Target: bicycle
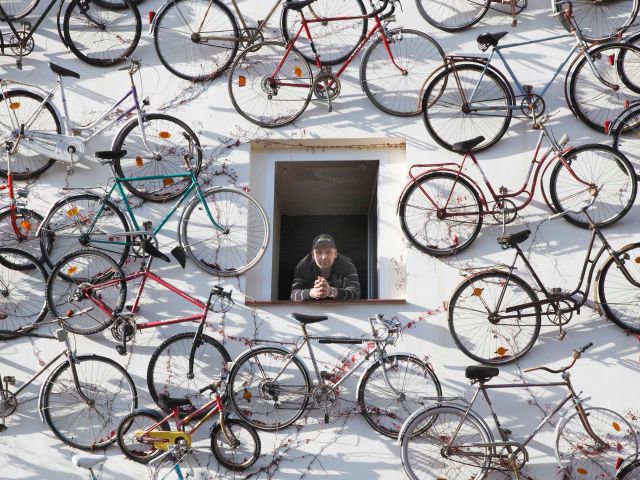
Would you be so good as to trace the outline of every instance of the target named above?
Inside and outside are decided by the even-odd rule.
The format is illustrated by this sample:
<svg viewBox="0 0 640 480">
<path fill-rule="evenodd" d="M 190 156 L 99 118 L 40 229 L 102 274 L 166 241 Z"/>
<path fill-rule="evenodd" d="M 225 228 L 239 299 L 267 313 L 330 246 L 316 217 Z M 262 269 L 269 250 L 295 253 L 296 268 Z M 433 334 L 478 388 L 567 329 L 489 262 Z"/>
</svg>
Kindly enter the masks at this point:
<svg viewBox="0 0 640 480">
<path fill-rule="evenodd" d="M 290 10 L 300 14 L 300 26 L 287 43 L 277 42 L 265 42 L 252 45 L 239 55 L 231 68 L 228 84 L 229 93 L 234 107 L 247 120 L 264 127 L 278 127 L 292 122 L 302 114 L 309 104 L 312 95 L 327 103 L 328 111 L 332 111 L 332 103 L 339 95 L 341 90 L 340 77 L 356 56 L 377 32 L 378 36 L 366 49 L 360 68 L 360 81 L 362 89 L 376 107 L 386 113 L 399 116 L 410 116 L 419 114 L 419 96 L 424 80 L 434 68 L 442 63 L 445 54 L 433 38 L 419 31 L 404 28 L 388 29 L 387 24 L 392 21 L 396 0 L 382 0 L 379 8 L 370 0 L 373 11 L 368 14 L 346 17 L 306 18 L 302 9 L 312 4 L 317 0 L 288 1 L 284 6 L 283 18 L 288 17 Z M 321 71 L 314 77 L 306 60 L 295 48 L 303 31 L 310 44 L 314 41 L 309 26 L 319 23 L 328 24 L 350 21 L 356 18 L 371 18 L 375 23 L 366 35 L 361 36 L 357 45 L 335 74 L 331 72 L 331 67 L 323 63 L 320 53 L 316 52 L 312 63 Z"/>
<path fill-rule="evenodd" d="M 64 45 L 77 57 L 84 62 L 94 66 L 105 67 L 117 64 L 123 61 L 133 53 L 139 41 L 141 33 L 141 18 L 138 10 L 130 0 L 70 0 L 63 16 L 63 8 L 67 0 L 51 0 L 34 24 L 25 21 L 16 26 L 15 22 L 31 13 L 38 6 L 39 0 L 24 0 L 17 5 L 8 5 L 9 10 L 0 4 L 0 21 L 5 22 L 10 30 L 10 34 L 0 32 L 0 55 L 15 56 L 18 69 L 22 69 L 24 57 L 32 53 L 35 47 L 34 35 L 55 5 L 59 4 L 57 15 L 57 31 Z M 8 41 L 3 38 L 9 35 Z"/>
<path fill-rule="evenodd" d="M 520 111 L 524 118 L 536 119 L 544 113 L 546 107 L 544 96 L 558 75 L 569 62 L 573 54 L 577 52 L 568 69 L 565 84 L 565 95 L 567 103 L 575 115 L 589 127 L 601 132 L 605 131 L 607 123 L 616 118 L 623 109 L 640 94 L 640 84 L 637 80 L 640 69 L 640 48 L 624 42 L 619 42 L 589 47 L 578 27 L 572 33 L 545 37 L 538 40 L 514 43 L 500 46 L 499 42 L 508 32 L 480 34 L 476 39 L 482 52 L 491 48 L 491 53 L 486 57 L 462 56 L 446 56 L 444 65 L 429 81 L 422 96 L 421 108 L 426 128 L 433 139 L 443 148 L 451 150 L 453 144 L 467 138 L 482 135 L 486 140 L 477 146 L 475 151 L 486 149 L 498 142 L 507 131 L 514 112 Z M 539 93 L 530 85 L 521 83 L 500 50 L 551 41 L 574 36 L 576 43 Z M 518 91 L 517 97 L 505 75 L 491 63 L 495 55 L 499 56 Z M 571 12 L 567 11 L 567 21 L 572 22 Z"/>
<path fill-rule="evenodd" d="M 243 50 L 257 42 L 263 42 L 265 27 L 283 1 L 275 0 L 268 12 L 253 28 L 243 14 L 236 0 L 232 1 L 237 20 L 231 10 L 219 0 L 168 0 L 153 16 L 150 30 L 154 37 L 154 47 L 162 64 L 174 75 L 190 81 L 201 81 L 215 79 L 230 67 L 239 49 Z M 338 63 L 346 59 L 353 50 L 359 37 L 364 34 L 367 22 L 362 19 L 354 19 L 351 24 L 343 24 L 340 30 L 335 29 L 331 23 L 314 23 L 317 39 L 315 47 L 322 52 L 325 63 Z M 335 12 L 347 17 L 366 13 L 362 0 L 319 0 L 308 7 L 308 14 L 315 18 L 330 16 Z M 286 42 L 290 31 L 295 28 L 296 19 L 285 15 L 281 19 L 281 30 Z M 313 61 L 313 55 L 308 46 L 298 49 L 299 53 L 309 61 Z"/>
<path fill-rule="evenodd" d="M 214 187 L 202 190 L 196 178 L 197 171 L 190 163 L 189 157 L 183 158 L 185 172 L 166 175 L 153 175 L 137 177 L 115 177 L 111 186 L 102 196 L 92 193 L 74 194 L 64 197 L 52 205 L 37 233 L 44 259 L 52 268 L 63 256 L 80 248 L 90 247 L 107 251 L 121 267 L 128 257 L 136 232 L 149 232 L 155 236 L 191 194 L 196 193 L 182 210 L 178 224 L 178 246 L 172 250 L 173 255 L 188 256 L 201 270 L 217 276 L 237 276 L 252 268 L 262 257 L 269 241 L 269 225 L 264 209 L 244 190 L 231 187 Z M 152 180 L 174 182 L 176 178 L 189 181 L 177 202 L 154 228 L 150 219 L 139 224 L 123 188 L 131 183 Z M 117 158 L 126 155 L 126 151 L 101 152 L 101 163 L 109 164 Z M 129 219 L 111 199 L 115 191 L 119 193 Z"/>
<path fill-rule="evenodd" d="M 13 172 L 15 179 L 23 180 L 36 177 L 44 173 L 56 160 L 69 163 L 67 169 L 70 174 L 74 172 L 74 163 L 90 157 L 87 151 L 87 144 L 115 124 L 126 120 L 115 136 L 111 150 L 116 151 L 126 150 L 127 156 L 114 156 L 112 166 L 115 177 L 137 177 L 184 172 L 184 159 L 188 156 L 197 175 L 201 169 L 202 151 L 198 138 L 191 128 L 180 120 L 170 115 L 146 112 L 149 100 L 139 98 L 134 79 L 142 64 L 136 60 L 131 60 L 129 66 L 119 69 L 128 73 L 131 87 L 125 95 L 94 121 L 86 125 L 77 125 L 69 116 L 62 77 L 80 78 L 78 73 L 51 63 L 49 67 L 59 78 L 50 90 L 16 81 L 0 80 L 1 104 L 6 108 L 0 108 L 0 141 L 10 148 L 14 162 Z M 123 184 L 131 193 L 146 200 L 161 202 L 179 197 L 188 187 L 188 182 L 174 182 L 168 177 L 162 180 L 150 180 L 134 187 L 129 183 Z M 52 101 L 57 90 L 61 90 L 62 116 Z M 9 168 L 2 163 L 0 167 L 0 176 L 6 176 Z M 118 110 L 128 98 L 133 104 L 122 111 Z M 136 117 L 126 121 L 134 112 Z M 109 120 L 111 113 L 116 117 Z"/>
<path fill-rule="evenodd" d="M 453 144 L 451 150 L 464 156 L 461 162 L 454 162 L 412 165 L 409 170 L 410 179 L 399 197 L 397 209 L 403 233 L 412 245 L 422 252 L 434 256 L 453 255 L 469 247 L 479 234 L 485 216 L 493 216 L 496 222 L 510 224 L 517 218 L 518 212 L 528 206 L 533 199 L 539 175 L 541 179 L 540 186 L 545 203 L 553 211 L 566 213 L 565 219 L 578 227 L 589 228 L 590 224 L 582 214 L 574 214 L 570 210 L 590 199 L 596 199 L 595 223 L 601 227 L 616 223 L 631 209 L 637 193 L 637 178 L 632 165 L 621 153 L 608 146 L 596 144 L 565 148 L 569 140 L 566 134 L 557 142 L 552 131 L 545 125 L 549 117 L 545 116 L 536 120 L 535 128 L 541 130 L 525 181 L 520 189 L 513 191 L 504 186 L 494 189 L 474 155 L 475 147 L 485 141 L 482 136 Z M 468 158 L 480 173 L 487 187 L 490 197 L 486 196 L 479 183 L 463 170 Z M 551 202 L 547 196 L 542 179 L 552 166 L 549 182 Z M 542 156 L 538 157 L 543 138 L 548 141 L 549 147 Z M 523 194 L 527 197 L 519 206 L 512 200 Z"/>
<path fill-rule="evenodd" d="M 240 420 L 228 418 L 220 391 L 224 377 L 224 373 L 221 380 L 208 385 L 201 389 L 200 393 L 210 390 L 214 396 L 204 405 L 196 409 L 187 398 L 172 398 L 166 395 L 160 395 L 159 406 L 166 414 L 147 409 L 135 411 L 123 419 L 117 430 L 118 444 L 126 457 L 136 462 L 146 464 L 168 450 L 171 446 L 180 444 L 185 449 L 191 449 L 191 435 L 213 415 L 218 414 L 218 422 L 211 431 L 211 449 L 218 462 L 227 468 L 236 471 L 245 470 L 254 464 L 260 454 L 261 445 L 259 435 L 252 426 Z M 169 424 L 170 420 L 176 424 L 176 430 L 171 430 Z M 196 423 L 189 429 L 184 428 L 195 421 Z"/>
<path fill-rule="evenodd" d="M 45 371 L 64 356 L 65 360 L 54 368 L 44 382 L 38 398 L 38 408 L 41 419 L 47 423 L 56 437 L 72 447 L 87 450 L 106 447 L 116 441 L 115 431 L 122 418 L 137 408 L 137 392 L 133 381 L 124 368 L 111 359 L 97 355 L 78 355 L 72 347 L 66 331 L 61 328 L 56 331 L 55 336 L 5 330 L 0 330 L 1 336 L 56 339 L 64 344 L 64 349 L 14 392 L 8 387 L 16 385 L 16 378 L 12 376 L 4 376 L 0 382 L 0 432 L 8 430 L 4 420 L 15 412 L 18 405 L 17 396 Z"/>
<path fill-rule="evenodd" d="M 446 478 L 450 480 L 483 479 L 492 471 L 510 472 L 520 479 L 520 470 L 527 464 L 529 457 L 526 447 L 541 429 L 566 405 L 570 407 L 556 424 L 555 445 L 556 459 L 566 478 L 590 480 L 613 477 L 617 459 L 637 453 L 637 441 L 633 428 L 621 414 L 607 408 L 582 406 L 584 401 L 574 390 L 569 371 L 584 352 L 594 344 L 590 343 L 573 353 L 572 360 L 567 366 L 557 369 L 540 366 L 526 369 L 525 373 L 540 370 L 561 374 L 562 381 L 540 383 L 488 384 L 491 379 L 499 375 L 498 368 L 479 366 L 466 367 L 465 377 L 478 386 L 470 402 L 462 397 L 447 397 L 442 405 L 419 408 L 403 425 L 400 436 L 402 465 L 411 480 L 433 478 Z M 566 387 L 569 392 L 536 427 L 524 441 L 511 440 L 512 431 L 502 426 L 488 395 L 489 389 L 528 388 Z M 500 437 L 496 442 L 488 422 L 472 408 L 481 393 L 488 406 Z"/>
<path fill-rule="evenodd" d="M 337 336 L 314 336 L 307 333 L 307 324 L 325 321 L 328 317 L 292 313 L 292 317 L 300 323 L 302 335 L 293 345 L 292 350 L 276 345 L 261 346 L 256 348 L 252 346 L 234 361 L 229 377 L 228 392 L 232 406 L 239 417 L 257 429 L 270 431 L 278 430 L 294 423 L 305 411 L 309 401 L 323 410 L 325 423 L 329 423 L 329 411 L 336 404 L 340 386 L 372 356 L 374 361 L 366 369 L 360 378 L 357 389 L 357 405 L 367 422 L 379 433 L 392 438 L 396 438 L 402 422 L 418 406 L 418 397 L 422 395 L 441 397 L 441 387 L 438 379 L 429 363 L 412 354 L 400 353 L 390 355 L 386 353 L 387 346 L 395 344 L 400 333 L 400 323 L 395 317 L 390 320 L 384 319 L 382 314 L 369 317 L 372 335 L 364 338 Z M 320 371 L 311 344 L 312 339 L 322 344 L 340 344 L 365 345 L 362 357 L 351 365 L 346 364 L 337 372 Z M 298 355 L 306 344 L 317 380 L 315 386 L 311 381 L 308 369 Z M 254 343 L 262 343 L 267 341 L 257 339 Z"/>
<path fill-rule="evenodd" d="M 498 265 L 469 275 L 456 289 L 448 304 L 448 323 L 450 332 L 458 348 L 469 357 L 484 364 L 506 364 L 521 358 L 534 346 L 539 333 L 543 314 L 549 319 L 550 324 L 558 327 L 560 341 L 567 335 L 564 327 L 586 302 L 596 264 L 605 252 L 609 254 L 596 276 L 594 287 L 597 310 L 614 323 L 627 331 L 640 333 L 640 325 L 637 313 L 637 307 L 640 296 L 640 243 L 628 244 L 615 251 L 590 216 L 588 205 L 579 210 L 587 219 L 592 232 L 585 256 L 577 286 L 571 291 L 556 287 L 550 289 L 544 285 L 519 245 L 529 238 L 531 231 L 525 230 L 510 234 L 503 233 L 497 240 L 503 249 L 515 249 L 514 261 L 509 265 Z M 517 259 L 521 258 L 527 270 L 531 275 L 541 299 L 528 282 L 514 272 Z M 602 244 L 595 256 L 591 256 L 596 237 Z M 563 211 L 549 218 L 565 215 Z M 588 269 L 584 290 L 582 287 Z"/>
</svg>

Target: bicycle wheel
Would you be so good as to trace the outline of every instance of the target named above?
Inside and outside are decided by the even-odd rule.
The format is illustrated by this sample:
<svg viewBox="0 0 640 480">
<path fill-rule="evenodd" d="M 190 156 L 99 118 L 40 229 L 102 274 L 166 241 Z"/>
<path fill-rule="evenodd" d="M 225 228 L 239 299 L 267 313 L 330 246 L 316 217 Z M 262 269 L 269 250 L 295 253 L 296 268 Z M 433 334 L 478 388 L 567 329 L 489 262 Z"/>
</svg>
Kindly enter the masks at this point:
<svg viewBox="0 0 640 480">
<path fill-rule="evenodd" d="M 94 250 L 81 250 L 62 258 L 52 270 L 46 287 L 47 303 L 49 309 L 56 318 L 64 318 L 63 328 L 79 335 L 87 335 L 99 332 L 109 327 L 124 307 L 127 289 L 123 271 L 109 256 L 102 252 Z"/>
<path fill-rule="evenodd" d="M 64 38 L 69 49 L 81 60 L 91 65 L 102 67 L 114 65 L 122 62 L 130 56 L 137 46 L 141 35 L 141 20 L 139 10 L 128 0 L 120 0 L 124 5 L 116 7 L 99 2 L 88 0 L 72 0 L 65 12 L 63 23 Z"/>
<path fill-rule="evenodd" d="M 39 323 L 47 316 L 46 298 L 44 294 L 47 280 L 47 272 L 33 255 L 19 249 L 2 247 L 0 251 L 0 330 L 15 332 L 29 330 L 25 327 Z M 20 269 L 15 269 L 15 265 L 20 265 Z M 0 339 L 6 338 L 0 334 Z"/>
<path fill-rule="evenodd" d="M 127 156 L 113 160 L 114 175 L 119 178 L 131 178 L 162 175 L 181 174 L 188 172 L 185 162 L 187 156 L 190 160 L 190 165 L 197 177 L 202 165 L 202 151 L 198 137 L 189 126 L 177 118 L 163 114 L 153 113 L 143 115 L 143 129 L 137 119 L 125 125 L 118 134 L 113 144 L 112 151 L 127 150 Z M 162 202 L 180 197 L 191 186 L 191 176 L 159 179 L 122 182 L 123 186 L 134 195 L 149 201 Z"/>
<path fill-rule="evenodd" d="M 387 36 L 381 35 L 367 50 L 362 61 L 360 71 L 360 81 L 364 92 L 374 105 L 385 113 L 400 116 L 411 116 L 420 114 L 420 94 L 426 78 L 444 62 L 444 53 L 437 41 L 428 35 L 417 30 L 405 29 L 400 28 L 389 31 Z"/>
<path fill-rule="evenodd" d="M 64 256 L 77 251 L 82 248 L 90 247 L 108 253 L 122 267 L 129 254 L 131 239 L 126 233 L 130 231 L 127 220 L 121 210 L 110 200 L 94 194 L 77 194 L 68 196 L 58 201 L 50 210 L 41 226 L 40 233 L 40 247 L 45 261 L 51 268 Z"/>
<path fill-rule="evenodd" d="M 322 65 L 336 65 L 344 62 L 359 45 L 366 35 L 368 20 L 365 16 L 367 13 L 362 0 L 317 0 L 302 10 L 305 19 L 314 22 L 307 25 L 316 51 Z M 296 35 L 301 28 L 301 11 L 288 9 L 285 2 L 281 16 L 281 30 L 284 42 L 288 44 Z M 308 62 L 315 65 L 316 57 L 312 49 L 311 43 L 303 29 L 294 45 L 295 50 Z M 336 19 L 329 21 L 314 21 L 322 18 L 331 18 Z"/>
<path fill-rule="evenodd" d="M 454 32 L 466 29 L 474 25 L 482 19 L 488 10 L 490 1 L 484 0 L 416 0 L 416 4 L 421 15 L 430 25 L 447 32 Z"/>
<path fill-rule="evenodd" d="M 458 348 L 467 356 L 480 363 L 497 365 L 510 363 L 524 356 L 535 344 L 541 327 L 541 306 L 529 307 L 507 312 L 508 309 L 538 301 L 537 295 L 525 281 L 508 272 L 498 271 L 487 271 L 470 276 L 464 280 L 451 297 L 448 310 L 448 324 L 451 335 Z"/>
<path fill-rule="evenodd" d="M 240 471 L 245 470 L 254 464 L 260 455 L 261 447 L 260 439 L 255 429 L 243 421 L 236 419 L 226 419 L 225 424 L 227 434 L 222 429 L 220 422 L 215 426 L 211 434 L 211 448 L 214 455 L 218 462 L 227 468 L 236 471 Z M 227 436 L 233 437 L 237 445 L 230 445 Z"/>
<path fill-rule="evenodd" d="M 42 261 L 42 257 L 38 237 L 36 234 L 43 218 L 39 213 L 23 207 L 15 207 L 15 216 L 12 220 L 12 214 L 10 209 L 6 209 L 0 212 L 0 247 L 19 248 L 25 252 L 35 257 L 38 261 Z M 10 260 L 5 259 L 9 268 L 20 269 L 24 267 L 29 268 L 34 268 L 31 261 L 27 261 L 24 263 L 12 264 Z"/>
<path fill-rule="evenodd" d="M 0 21 L 6 21 L 8 19 L 12 21 L 18 20 L 24 17 L 33 11 L 38 4 L 40 0 L 3 0 L 2 5 L 6 16 L 0 14 Z"/>
<path fill-rule="evenodd" d="M 436 142 L 449 151 L 455 143 L 479 136 L 484 136 L 485 140 L 474 148 L 474 153 L 486 149 L 498 142 L 507 131 L 512 117 L 512 111 L 510 107 L 514 105 L 514 96 L 510 86 L 497 74 L 490 70 L 484 71 L 484 66 L 472 64 L 452 65 L 452 67 L 444 69 L 429 82 L 423 96 L 421 105 L 424 122 L 429 133 Z M 475 89 L 473 102 L 469 102 Z"/>
<path fill-rule="evenodd" d="M 164 341 L 152 354 L 147 370 L 147 383 L 150 394 L 154 402 L 158 403 L 159 395 L 165 394 L 172 398 L 189 398 L 194 407 L 200 408 L 210 400 L 208 394 L 204 394 L 200 390 L 219 378 L 227 363 L 232 360 L 226 349 L 216 339 L 204 334 L 199 335 L 196 340 L 196 332 L 185 332 L 173 336 Z M 190 358 L 193 349 L 193 359 Z"/>
<path fill-rule="evenodd" d="M 125 416 L 120 423 L 117 429 L 117 442 L 123 454 L 128 458 L 139 463 L 146 464 L 164 452 L 148 443 L 139 441 L 136 435 L 158 424 L 153 431 L 169 431 L 170 428 L 167 422 L 163 422 L 163 416 L 152 410 L 141 409 L 133 412 Z"/>
<path fill-rule="evenodd" d="M 612 133 L 613 137 L 612 147 L 624 154 L 631 163 L 636 173 L 636 177 L 640 177 L 640 105 L 635 108 L 630 108 L 626 114 L 625 114 L 618 123 L 614 132 Z"/>
<path fill-rule="evenodd" d="M 604 312 L 606 317 L 625 330 L 640 334 L 640 289 L 629 282 L 615 261 L 614 256 L 625 266 L 628 275 L 637 282 L 640 282 L 640 243 L 634 243 L 624 247 L 608 259 L 600 270 L 597 281 L 598 295 L 598 302 Z"/>
<path fill-rule="evenodd" d="M 581 181 L 577 181 L 562 161 L 558 161 L 553 170 L 550 179 L 550 194 L 556 212 L 569 212 L 562 217 L 571 223 L 583 228 L 589 228 L 589 223 L 584 213 L 576 213 L 570 212 L 582 207 L 593 199 L 593 195 L 597 192 L 597 197 L 589 213 L 595 223 L 602 227 L 613 224 L 625 216 L 634 204 L 637 188 L 637 179 L 633 168 L 628 160 L 619 152 L 608 146 L 592 144 L 580 146 L 563 155 L 564 161 Z"/>
<path fill-rule="evenodd" d="M 174 0 L 161 10 L 155 20 L 154 45 L 160 61 L 170 72 L 179 77 L 193 82 L 213 79 L 222 74 L 231 64 L 238 50 L 240 35 L 236 21 L 228 8 L 217 0 Z"/>
<path fill-rule="evenodd" d="M 489 447 L 476 446 L 476 444 L 485 444 L 493 442 L 493 438 L 483 425 L 471 415 L 465 416 L 464 410 L 450 405 L 431 408 L 416 416 L 412 420 L 403 430 L 401 438 L 401 459 L 405 471 L 411 480 L 428 480 L 445 478 L 449 480 L 483 480 L 489 471 L 491 450 Z M 455 434 L 455 439 L 449 449 L 449 453 L 445 455 L 444 450 Z"/>
<path fill-rule="evenodd" d="M 571 5 L 573 18 L 573 22 L 569 24 L 563 14 L 557 17 L 568 32 L 573 31 L 574 24 L 578 26 L 582 35 L 586 41 L 592 43 L 611 38 L 627 29 L 633 22 L 638 12 L 638 0 L 595 1 L 591 0 L 572 0 Z M 561 0 L 555 0 L 552 5 L 553 12 L 557 13 L 568 8 L 568 2 Z"/>
<path fill-rule="evenodd" d="M 72 447 L 87 450 L 106 447 L 116 441 L 116 431 L 123 418 L 137 407 L 137 393 L 133 381 L 124 368 L 110 358 L 94 355 L 79 355 L 74 363 L 80 393 L 74 380 L 74 373 L 68 361 L 59 365 L 45 382 L 42 400 L 42 407 L 44 419 L 58 438 Z"/>
<path fill-rule="evenodd" d="M 0 94 L 0 142 L 3 146 L 10 142 L 13 146 L 21 126 L 24 125 L 27 132 L 55 134 L 53 133 L 62 133 L 60 120 L 51 104 L 47 102 L 43 104 L 45 98 L 34 93 L 23 90 L 11 90 Z M 15 153 L 9 157 L 5 151 L 0 157 L 0 177 L 7 178 L 8 171 L 8 161 L 11 161 L 11 171 L 14 180 L 24 180 L 36 177 L 45 172 L 56 160 L 48 158 L 30 149 L 28 145 L 39 142 L 34 138 L 27 136 L 20 139 L 20 143 Z"/>
<path fill-rule="evenodd" d="M 640 83 L 635 76 L 640 75 L 640 47 L 630 45 L 623 43 L 614 43 L 596 47 L 586 52 L 593 65 L 593 69 L 585 56 L 574 66 L 570 81 L 567 102 L 578 118 L 591 128 L 601 132 L 606 132 L 609 124 L 619 117 L 622 112 L 628 107 L 630 101 L 640 99 Z M 597 75 L 605 81 L 615 87 L 610 87 L 600 81 Z"/>
<path fill-rule="evenodd" d="M 308 403 L 311 389 L 311 381 L 304 365 L 297 356 L 291 357 L 287 350 L 276 347 L 260 347 L 243 354 L 235 361 L 230 373 L 228 385 L 228 393 L 235 411 L 245 421 L 259 430 L 275 431 L 294 423 L 304 412 Z"/>
<path fill-rule="evenodd" d="M 387 356 L 370 366 L 364 373 L 359 384 L 357 396 L 357 401 L 366 420 L 375 430 L 384 435 L 393 438 L 397 438 L 402 425 L 409 416 L 424 404 L 424 397 L 434 398 L 433 403 L 437 404 L 442 396 L 441 386 L 437 377 L 429 365 L 412 355 L 397 354 Z"/>
<path fill-rule="evenodd" d="M 617 477 L 616 475 L 616 480 L 640 480 L 640 459 L 636 459 L 624 467 L 619 471 Z"/>
<path fill-rule="evenodd" d="M 411 244 L 424 253 L 435 256 L 452 255 L 468 247 L 479 234 L 483 220 L 483 209 L 476 188 L 463 178 L 450 173 L 437 171 L 425 174 L 409 186 L 400 199 L 399 214 L 402 231 Z"/>
<path fill-rule="evenodd" d="M 249 47 L 236 58 L 229 75 L 228 88 L 231 100 L 236 110 L 246 119 L 260 126 L 269 128 L 281 126 L 292 122 L 303 113 L 310 101 L 313 89 L 313 78 L 309 65 L 299 53 L 293 50 L 286 55 L 286 44 L 279 42 L 264 42 Z"/>
<path fill-rule="evenodd" d="M 593 439 L 586 430 L 582 419 L 577 411 L 573 413 L 557 426 L 555 448 L 557 461 L 571 480 L 592 480 L 608 478 L 615 479 L 617 460 L 626 458 L 637 453 L 638 447 L 634 429 L 624 417 L 616 412 L 605 408 L 595 407 L 584 408 L 587 418 L 588 424 L 599 439 Z"/>
<path fill-rule="evenodd" d="M 218 187 L 205 190 L 200 197 L 195 196 L 185 208 L 180 219 L 179 232 L 179 242 L 191 260 L 201 269 L 211 274 L 219 276 L 237 276 L 249 270 L 262 258 L 269 240 L 269 227 L 267 218 L 263 209 L 250 195 L 239 189 L 228 187 Z M 214 227 L 212 220 L 220 227 Z"/>
</svg>

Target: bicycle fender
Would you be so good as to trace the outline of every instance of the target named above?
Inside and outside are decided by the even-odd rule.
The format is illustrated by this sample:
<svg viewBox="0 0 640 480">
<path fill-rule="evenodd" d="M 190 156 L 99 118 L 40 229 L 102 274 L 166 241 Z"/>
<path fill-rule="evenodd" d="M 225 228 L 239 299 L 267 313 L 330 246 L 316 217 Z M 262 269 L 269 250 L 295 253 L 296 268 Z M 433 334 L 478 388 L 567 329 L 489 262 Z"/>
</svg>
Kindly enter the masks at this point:
<svg viewBox="0 0 640 480">
<path fill-rule="evenodd" d="M 51 378 L 59 371 L 68 365 L 68 360 L 64 359 L 66 360 L 56 366 L 42 383 L 40 389 L 38 399 L 38 410 L 40 418 L 43 423 L 45 422 L 44 415 L 44 392 L 46 387 L 49 383 Z M 83 358 L 89 358 L 98 357 L 95 355 L 82 355 L 74 357 L 78 359 Z"/>
<path fill-rule="evenodd" d="M 404 356 L 409 357 L 427 365 L 430 369 L 430 365 L 426 362 L 425 362 L 417 356 L 409 352 L 401 351 L 403 352 L 394 352 L 386 357 L 399 356 Z M 368 366 L 360 377 L 357 384 L 356 392 L 360 391 L 360 388 L 364 378 L 366 372 L 375 365 L 379 365 L 382 361 L 378 360 L 373 362 Z"/>
<path fill-rule="evenodd" d="M 173 2 L 169 1 L 166 1 L 155 14 L 149 28 L 149 35 L 153 35 L 157 29 L 157 20 L 163 13 L 168 7 L 173 5 Z"/>
<path fill-rule="evenodd" d="M 598 287 L 600 279 L 604 266 L 613 261 L 613 255 L 609 255 L 604 262 L 602 262 L 600 267 L 593 281 L 593 296 L 597 310 L 598 314 L 602 315 L 603 313 L 600 306 L 600 300 L 598 296 Z M 627 251 L 631 249 L 636 248 L 640 246 L 640 242 L 628 244 L 617 250 L 614 252 L 618 255 L 623 254 Z"/>
</svg>

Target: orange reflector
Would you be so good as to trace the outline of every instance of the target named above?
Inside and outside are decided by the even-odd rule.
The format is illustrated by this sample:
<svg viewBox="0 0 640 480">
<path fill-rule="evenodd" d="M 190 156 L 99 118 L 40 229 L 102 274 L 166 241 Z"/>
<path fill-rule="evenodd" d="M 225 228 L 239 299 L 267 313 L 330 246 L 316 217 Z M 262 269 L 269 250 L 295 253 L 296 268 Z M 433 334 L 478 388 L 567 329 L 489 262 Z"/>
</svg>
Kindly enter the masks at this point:
<svg viewBox="0 0 640 480">
<path fill-rule="evenodd" d="M 12 110 L 16 110 L 20 108 L 21 107 L 21 103 L 19 102 L 10 102 L 9 107 Z"/>
<path fill-rule="evenodd" d="M 138 167 L 142 167 L 144 163 L 142 157 L 140 156 L 136 156 L 136 166 Z"/>
<path fill-rule="evenodd" d="M 296 66 L 295 68 L 294 66 L 294 72 L 297 77 L 301 78 L 303 74 L 302 69 L 300 67 Z"/>
<path fill-rule="evenodd" d="M 623 102 L 624 109 L 628 109 L 629 107 L 629 100 L 627 99 L 626 98 Z"/>
<path fill-rule="evenodd" d="M 635 263 L 636 263 L 640 264 L 640 256 L 635 258 Z"/>
<path fill-rule="evenodd" d="M 585 469 L 580 467 L 576 469 L 577 472 L 582 475 L 586 475 L 588 474 L 588 470 Z"/>
<path fill-rule="evenodd" d="M 243 399 L 247 401 L 250 401 L 252 397 L 252 395 L 246 388 L 243 393 Z"/>
<path fill-rule="evenodd" d="M 20 225 L 25 230 L 31 230 L 31 225 L 29 221 L 27 220 L 23 220 Z"/>
<path fill-rule="evenodd" d="M 67 214 L 68 217 L 72 217 L 78 215 L 79 212 L 77 207 L 72 207 L 72 208 L 68 210 L 66 214 Z"/>
<path fill-rule="evenodd" d="M 159 137 L 163 139 L 169 139 L 171 136 L 170 132 L 164 131 L 160 131 L 159 133 Z"/>
<path fill-rule="evenodd" d="M 614 422 L 616 421 L 612 422 L 612 425 L 615 431 L 619 432 L 621 429 L 620 425 L 616 422 Z"/>
<path fill-rule="evenodd" d="M 70 275 L 76 272 L 78 268 L 76 266 L 72 266 L 67 269 L 67 273 Z"/>
<path fill-rule="evenodd" d="M 498 347 L 498 348 L 495 353 L 500 357 L 504 357 L 507 353 L 508 351 L 509 350 L 503 347 Z"/>
<path fill-rule="evenodd" d="M 171 179 L 173 178 L 166 178 L 164 179 L 163 180 L 163 185 L 165 186 L 169 186 L 173 184 L 175 182 Z"/>
<path fill-rule="evenodd" d="M 480 297 L 482 294 L 484 289 L 482 288 L 475 288 L 474 287 L 472 296 L 476 296 Z"/>
<path fill-rule="evenodd" d="M 239 86 L 242 87 L 246 86 L 246 77 L 244 76 L 239 76 L 238 81 Z"/>
</svg>

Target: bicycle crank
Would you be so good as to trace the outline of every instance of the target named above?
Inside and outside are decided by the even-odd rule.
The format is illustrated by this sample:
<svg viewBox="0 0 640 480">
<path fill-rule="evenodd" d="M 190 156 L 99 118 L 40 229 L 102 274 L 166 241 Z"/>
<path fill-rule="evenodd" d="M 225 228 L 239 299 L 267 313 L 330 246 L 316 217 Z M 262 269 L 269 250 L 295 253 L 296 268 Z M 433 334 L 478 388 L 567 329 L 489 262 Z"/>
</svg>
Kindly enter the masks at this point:
<svg viewBox="0 0 640 480">
<path fill-rule="evenodd" d="M 11 392 L 7 390 L 0 391 L 0 420 L 1 418 L 4 422 L 4 418 L 8 417 L 14 413 L 17 407 L 17 399 L 15 395 Z"/>
<path fill-rule="evenodd" d="M 326 100 L 328 104 L 328 111 L 332 112 L 332 104 L 331 102 L 339 96 L 341 89 L 341 85 L 337 76 L 327 71 L 323 71 L 316 76 L 313 83 L 313 91 L 316 97 L 320 100 Z"/>
</svg>

